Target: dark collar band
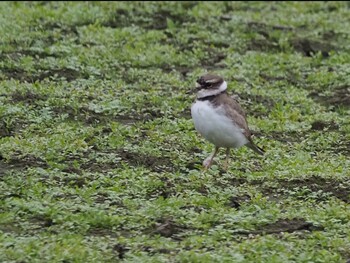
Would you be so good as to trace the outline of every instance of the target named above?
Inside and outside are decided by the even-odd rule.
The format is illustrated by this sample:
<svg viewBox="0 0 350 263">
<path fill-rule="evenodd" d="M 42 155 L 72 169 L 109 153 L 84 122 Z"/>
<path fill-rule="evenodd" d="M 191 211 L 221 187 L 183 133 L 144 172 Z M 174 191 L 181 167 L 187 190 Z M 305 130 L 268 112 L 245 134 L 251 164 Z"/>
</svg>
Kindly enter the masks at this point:
<svg viewBox="0 0 350 263">
<path fill-rule="evenodd" d="M 226 90 L 223 91 L 217 94 L 204 97 L 200 98 L 197 98 L 197 100 L 202 101 L 206 101 L 206 100 L 210 101 L 212 100 L 217 96 L 222 94 L 226 92 Z"/>
</svg>

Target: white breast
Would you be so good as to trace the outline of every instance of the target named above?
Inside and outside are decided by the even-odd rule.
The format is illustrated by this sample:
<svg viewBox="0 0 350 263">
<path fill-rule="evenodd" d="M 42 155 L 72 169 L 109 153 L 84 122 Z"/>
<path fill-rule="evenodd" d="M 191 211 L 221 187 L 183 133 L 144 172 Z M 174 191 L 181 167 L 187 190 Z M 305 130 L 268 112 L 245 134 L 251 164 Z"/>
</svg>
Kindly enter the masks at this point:
<svg viewBox="0 0 350 263">
<path fill-rule="evenodd" d="M 226 116 L 223 106 L 214 108 L 209 101 L 196 101 L 191 108 L 191 113 L 194 123 L 196 130 L 209 141 L 215 145 L 219 147 L 224 147 L 237 148 L 242 146 L 249 142 L 244 135 L 242 129 L 235 125 L 233 121 Z"/>
</svg>

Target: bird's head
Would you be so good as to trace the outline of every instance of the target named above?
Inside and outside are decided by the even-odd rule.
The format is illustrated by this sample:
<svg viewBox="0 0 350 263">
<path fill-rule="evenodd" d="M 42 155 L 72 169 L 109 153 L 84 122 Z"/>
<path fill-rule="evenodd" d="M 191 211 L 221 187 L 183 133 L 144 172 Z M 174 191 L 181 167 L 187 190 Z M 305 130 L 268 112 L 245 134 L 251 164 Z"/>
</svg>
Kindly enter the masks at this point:
<svg viewBox="0 0 350 263">
<path fill-rule="evenodd" d="M 222 77 L 212 74 L 205 74 L 207 75 L 203 75 L 196 80 L 197 84 L 196 89 L 198 93 L 197 92 L 197 97 L 199 98 L 203 98 L 209 96 L 217 95 L 226 90 L 227 86 L 227 84 Z"/>
</svg>

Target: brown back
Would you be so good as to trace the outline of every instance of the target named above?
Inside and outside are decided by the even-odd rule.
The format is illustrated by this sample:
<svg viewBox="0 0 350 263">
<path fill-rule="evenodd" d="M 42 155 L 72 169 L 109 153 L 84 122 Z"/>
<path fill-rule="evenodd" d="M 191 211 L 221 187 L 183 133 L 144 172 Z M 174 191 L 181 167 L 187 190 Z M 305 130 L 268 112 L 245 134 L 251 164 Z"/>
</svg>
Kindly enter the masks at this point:
<svg viewBox="0 0 350 263">
<path fill-rule="evenodd" d="M 225 92 L 222 93 L 214 97 L 211 101 L 214 105 L 215 107 L 224 106 L 225 104 L 225 112 L 227 116 L 228 117 L 237 125 L 242 129 L 244 130 L 244 134 L 249 140 L 251 136 L 251 135 L 246 118 L 246 115 L 244 111 L 236 100 L 232 98 Z"/>
</svg>

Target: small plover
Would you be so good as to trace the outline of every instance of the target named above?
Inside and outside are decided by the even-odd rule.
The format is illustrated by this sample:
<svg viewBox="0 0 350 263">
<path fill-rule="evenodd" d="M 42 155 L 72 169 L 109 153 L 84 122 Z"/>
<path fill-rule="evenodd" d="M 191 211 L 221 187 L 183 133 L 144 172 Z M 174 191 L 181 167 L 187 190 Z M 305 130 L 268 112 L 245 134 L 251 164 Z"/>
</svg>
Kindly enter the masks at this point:
<svg viewBox="0 0 350 263">
<path fill-rule="evenodd" d="M 207 170 L 212 165 L 214 157 L 216 156 L 220 147 L 226 148 L 226 159 L 224 168 L 227 170 L 230 153 L 230 148 L 239 148 L 245 145 L 260 155 L 264 155 L 264 150 L 254 144 L 251 137 L 252 135 L 248 126 L 245 113 L 239 104 L 234 98 L 230 97 L 226 91 L 227 87 L 227 82 L 220 76 L 209 74 L 207 74 L 200 77 L 197 81 L 197 97 L 196 101 L 191 108 L 191 113 L 195 128 L 202 136 L 216 146 L 212 154 L 204 160 L 203 165 Z"/>
</svg>

